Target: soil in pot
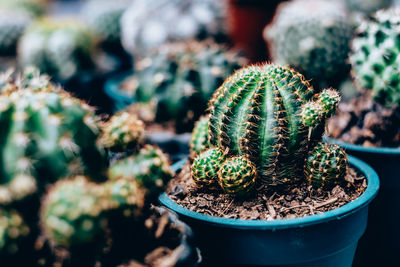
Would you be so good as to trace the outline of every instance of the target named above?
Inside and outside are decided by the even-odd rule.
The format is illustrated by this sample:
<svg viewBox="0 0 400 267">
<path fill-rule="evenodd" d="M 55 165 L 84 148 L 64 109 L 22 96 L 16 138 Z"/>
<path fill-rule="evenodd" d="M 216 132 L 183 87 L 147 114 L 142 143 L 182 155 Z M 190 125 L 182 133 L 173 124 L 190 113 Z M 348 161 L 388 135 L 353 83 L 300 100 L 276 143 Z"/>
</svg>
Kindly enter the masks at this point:
<svg viewBox="0 0 400 267">
<path fill-rule="evenodd" d="M 201 213 L 213 216 L 228 218 L 250 220 L 262 220 L 285 219 L 302 217 L 321 213 L 338 208 L 356 199 L 364 192 L 367 185 L 365 177 L 357 172 L 353 169 L 349 168 L 346 178 L 346 182 L 336 186 L 330 191 L 315 190 L 304 182 L 299 186 L 298 184 L 290 186 L 282 190 L 278 190 L 274 187 L 270 187 L 266 192 L 261 192 L 255 193 L 251 196 L 244 199 L 238 198 L 220 191 L 212 191 L 199 188 L 194 182 L 191 176 L 190 169 L 190 163 L 187 162 L 180 173 L 172 180 L 171 180 L 167 189 L 167 194 L 178 204 L 190 210 Z"/>
<path fill-rule="evenodd" d="M 343 142 L 370 147 L 400 147 L 400 107 L 388 108 L 374 101 L 370 93 L 368 92 L 364 92 L 358 97 L 354 98 L 347 102 L 340 103 L 337 113 L 329 122 L 330 136 Z"/>
</svg>

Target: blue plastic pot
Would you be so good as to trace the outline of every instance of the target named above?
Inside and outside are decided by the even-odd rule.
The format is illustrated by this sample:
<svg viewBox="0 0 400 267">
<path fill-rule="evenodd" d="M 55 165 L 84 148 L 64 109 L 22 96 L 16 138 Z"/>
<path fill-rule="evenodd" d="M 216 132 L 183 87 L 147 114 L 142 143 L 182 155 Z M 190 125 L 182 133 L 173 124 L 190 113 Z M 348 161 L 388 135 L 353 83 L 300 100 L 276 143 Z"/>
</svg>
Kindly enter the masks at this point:
<svg viewBox="0 0 400 267">
<path fill-rule="evenodd" d="M 399 254 L 400 248 L 400 229 L 399 225 L 400 219 L 400 149 L 396 148 L 379 148 L 365 147 L 342 142 L 334 139 L 326 138 L 327 141 L 341 145 L 349 154 L 357 157 L 366 162 L 374 168 L 380 177 L 381 185 L 380 194 L 372 204 L 370 208 L 369 223 L 366 233 L 360 241 L 360 244 L 355 257 L 355 266 L 400 266 Z"/>
<path fill-rule="evenodd" d="M 117 74 L 112 77 L 106 81 L 104 88 L 104 91 L 106 95 L 112 99 L 112 110 L 115 112 L 124 109 L 134 102 L 134 97 L 131 95 L 121 90 L 120 86 L 123 81 L 133 74 L 132 70 L 129 72 L 125 72 Z"/>
<path fill-rule="evenodd" d="M 297 266 L 346 267 L 352 264 L 358 241 L 363 234 L 367 226 L 368 208 L 369 204 L 376 195 L 379 187 L 379 178 L 373 169 L 365 163 L 353 157 L 349 157 L 351 165 L 364 174 L 367 178 L 368 186 L 365 192 L 356 200 L 337 209 L 320 214 L 299 218 L 268 221 L 264 220 L 244 220 L 215 217 L 191 211 L 175 203 L 165 193 L 158 198 L 162 204 L 179 214 L 181 219 L 190 225 L 195 233 L 197 242 L 204 258 L 204 262 L 213 266 L 218 263 L 229 264 Z"/>
</svg>

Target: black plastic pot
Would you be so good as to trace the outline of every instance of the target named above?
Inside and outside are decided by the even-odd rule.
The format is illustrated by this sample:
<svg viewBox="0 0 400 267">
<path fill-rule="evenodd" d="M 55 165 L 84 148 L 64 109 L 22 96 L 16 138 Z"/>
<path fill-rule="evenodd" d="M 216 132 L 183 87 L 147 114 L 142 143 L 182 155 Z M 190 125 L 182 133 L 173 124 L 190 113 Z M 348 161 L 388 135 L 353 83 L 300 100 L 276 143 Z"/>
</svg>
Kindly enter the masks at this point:
<svg viewBox="0 0 400 267">
<path fill-rule="evenodd" d="M 359 247 L 356 254 L 354 266 L 400 266 L 399 254 L 400 248 L 400 228 L 397 226 L 400 221 L 400 149 L 396 148 L 386 148 L 364 147 L 360 145 L 356 145 L 329 138 L 325 138 L 329 142 L 339 144 L 351 155 L 355 156 L 366 162 L 374 168 L 379 175 L 381 184 L 380 193 L 374 202 L 370 205 L 369 224 L 365 235 L 361 238 Z"/>
</svg>

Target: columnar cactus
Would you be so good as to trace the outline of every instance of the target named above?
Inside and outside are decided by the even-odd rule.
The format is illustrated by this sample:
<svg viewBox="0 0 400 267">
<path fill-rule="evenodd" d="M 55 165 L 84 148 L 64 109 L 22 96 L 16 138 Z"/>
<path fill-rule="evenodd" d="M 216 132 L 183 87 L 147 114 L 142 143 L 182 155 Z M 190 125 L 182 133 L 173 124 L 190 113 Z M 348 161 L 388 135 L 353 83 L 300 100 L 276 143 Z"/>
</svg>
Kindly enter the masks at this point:
<svg viewBox="0 0 400 267">
<path fill-rule="evenodd" d="M 339 83 L 342 78 L 346 76 L 350 68 L 347 63 L 348 55 L 350 48 L 350 40 L 353 32 L 352 27 L 347 17 L 345 8 L 338 1 L 322 0 L 296 0 L 285 3 L 282 3 L 278 8 L 274 21 L 265 29 L 264 35 L 275 63 L 286 65 L 287 64 L 296 68 L 320 87 L 328 85 L 335 85 Z"/>
<path fill-rule="evenodd" d="M 118 113 L 111 117 L 109 121 L 105 122 L 102 127 L 102 135 L 100 139 L 100 142 L 104 147 L 116 152 L 122 152 L 128 149 L 136 149 L 143 140 L 144 136 L 144 123 L 138 119 L 136 115 L 125 111 L 124 112 Z"/>
<path fill-rule="evenodd" d="M 400 77 L 398 74 L 400 70 L 399 66 L 400 58 L 400 45 L 397 40 L 400 38 L 400 9 L 388 9 L 379 11 L 369 20 L 362 23 L 357 31 L 357 36 L 352 43 L 352 51 L 350 57 L 354 77 L 358 86 L 362 89 L 368 89 L 372 90 L 375 101 L 387 107 L 398 106 L 400 103 Z"/>
<path fill-rule="evenodd" d="M 154 48 L 171 41 L 183 41 L 189 39 L 197 39 L 202 40 L 211 37 L 218 39 L 224 38 L 226 31 L 224 22 L 226 15 L 226 10 L 225 1 L 203 0 L 154 0 L 150 1 L 144 0 L 135 0 L 124 14 L 121 21 L 122 35 L 122 42 L 125 49 L 134 55 L 139 56 L 144 54 Z"/>
<path fill-rule="evenodd" d="M 29 233 L 29 227 L 25 223 L 19 213 L 13 210 L 9 211 L 0 208 L 0 256 L 7 254 L 13 254 L 18 252 L 19 246 L 24 239 Z"/>
<path fill-rule="evenodd" d="M 209 147 L 208 143 L 208 139 L 209 117 L 207 116 L 203 116 L 197 121 L 193 130 L 192 133 L 190 144 L 190 150 L 192 154 L 198 154 L 200 153 Z"/>
<path fill-rule="evenodd" d="M 155 101 L 157 105 L 155 113 L 157 122 L 173 120 L 178 123 L 177 130 L 184 131 L 189 127 L 184 127 L 188 124 L 191 131 L 194 122 L 199 118 L 206 108 L 206 104 L 216 88 L 221 85 L 226 77 L 235 70 L 241 67 L 246 61 L 236 53 L 228 50 L 223 47 L 210 42 L 199 42 L 191 41 L 184 43 L 173 43 L 160 47 L 147 57 L 140 61 L 135 66 L 135 73 L 132 80 L 134 96 L 138 102 L 146 102 Z"/>
<path fill-rule="evenodd" d="M 102 152 L 95 143 L 99 133 L 96 122 L 97 118 L 94 113 L 93 109 L 86 104 L 63 91 L 55 88 L 50 84 L 45 76 L 32 76 L 34 72 L 27 71 L 25 77 L 15 83 L 11 82 L 4 86 L 0 95 L 0 123 L 2 127 L 0 134 L 0 204 L 7 204 L 35 193 L 37 188 L 43 188 L 46 184 L 75 173 L 86 173 L 96 178 L 100 179 L 105 166 L 105 160 Z"/>
<path fill-rule="evenodd" d="M 23 66 L 28 66 L 33 65 L 57 79 L 66 79 L 70 78 L 82 70 L 86 70 L 93 67 L 92 52 L 95 45 L 91 32 L 82 24 L 78 21 L 63 19 L 43 19 L 30 26 L 25 32 L 21 38 L 18 49 L 19 63 Z"/>
<path fill-rule="evenodd" d="M 168 157 L 160 149 L 150 145 L 145 145 L 137 154 L 118 161 L 111 165 L 108 174 L 110 180 L 119 179 L 132 179 L 137 181 L 146 191 L 148 202 L 155 200 L 161 192 L 163 192 L 168 182 L 174 175 L 169 163 Z"/>
<path fill-rule="evenodd" d="M 343 181 L 347 171 L 348 162 L 346 154 L 344 150 L 337 145 L 324 143 L 320 143 L 310 152 L 306 161 L 304 172 L 307 180 L 313 187 L 318 188 L 331 189 L 335 185 Z"/>
<path fill-rule="evenodd" d="M 195 183 L 208 184 L 202 181 L 214 181 L 216 178 L 214 173 L 218 171 L 218 179 L 225 191 L 242 195 L 250 191 L 256 182 L 262 187 L 293 182 L 304 177 L 304 162 L 308 151 L 312 149 L 314 144 L 322 140 L 322 132 L 309 134 L 314 129 L 324 128 L 326 119 L 333 114 L 340 96 L 329 89 L 319 94 L 315 94 L 313 89 L 303 76 L 290 68 L 272 65 L 247 67 L 237 72 L 227 79 L 223 85 L 217 90 L 210 102 L 209 141 L 212 148 L 200 154 L 192 166 L 192 172 Z M 219 151 L 228 159 L 223 165 L 226 169 L 222 172 L 221 159 L 217 163 L 211 155 L 214 151 Z M 232 175 L 233 170 L 246 173 Z M 209 170 L 211 165 L 213 172 Z"/>
</svg>

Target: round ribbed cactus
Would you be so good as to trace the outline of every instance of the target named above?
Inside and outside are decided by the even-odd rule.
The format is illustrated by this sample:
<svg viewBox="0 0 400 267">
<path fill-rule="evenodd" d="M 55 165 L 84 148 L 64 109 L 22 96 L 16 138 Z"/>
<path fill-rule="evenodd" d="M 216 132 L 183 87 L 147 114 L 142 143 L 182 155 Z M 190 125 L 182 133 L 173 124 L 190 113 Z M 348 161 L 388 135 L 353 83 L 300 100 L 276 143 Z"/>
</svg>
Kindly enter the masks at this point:
<svg viewBox="0 0 400 267">
<path fill-rule="evenodd" d="M 110 44 L 115 43 L 119 43 L 121 34 L 120 23 L 121 18 L 123 13 L 128 7 L 132 1 L 130 0 L 116 0 L 112 1 L 106 0 L 89 0 L 85 5 L 83 9 L 83 14 L 89 25 L 93 29 L 94 33 L 100 37 L 102 42 Z"/>
<path fill-rule="evenodd" d="M 52 245 L 62 246 L 68 248 L 85 243 L 89 243 L 104 238 L 106 219 L 105 215 L 103 214 L 104 208 L 96 193 L 97 185 L 89 181 L 82 175 L 70 180 L 62 180 L 54 184 L 43 200 L 40 215 L 40 219 L 42 230 L 47 239 L 51 241 Z"/>
<path fill-rule="evenodd" d="M 128 112 L 122 112 L 116 114 L 110 118 L 110 120 L 104 123 L 102 127 L 103 132 L 99 142 L 105 147 L 112 151 L 121 152 L 125 151 L 129 149 L 133 149 L 137 148 L 139 144 L 143 141 L 144 135 L 144 123 L 138 119 L 136 115 Z"/>
<path fill-rule="evenodd" d="M 219 169 L 226 159 L 224 153 L 218 148 L 210 148 L 199 155 L 194 161 L 191 168 L 192 177 L 195 183 L 200 186 L 204 186 L 209 188 L 213 188 L 217 186 L 217 182 L 218 172 Z"/>
<path fill-rule="evenodd" d="M 319 188 L 330 189 L 335 185 L 339 184 L 343 182 L 347 172 L 348 162 L 346 154 L 344 150 L 337 145 L 325 143 L 320 142 L 314 149 L 310 151 L 305 165 L 304 171 L 307 181 L 311 185 L 315 188 Z"/>
<path fill-rule="evenodd" d="M 313 89 L 303 76 L 290 68 L 273 65 L 266 65 L 262 66 L 252 66 L 243 69 L 230 76 L 216 92 L 210 102 L 209 136 L 209 143 L 217 151 L 223 151 L 228 158 L 232 157 L 251 170 L 254 165 L 257 172 L 249 171 L 249 173 L 256 173 L 258 188 L 279 184 L 298 181 L 304 176 L 304 162 L 308 151 L 312 148 L 314 143 L 322 139 L 322 131 L 315 131 L 313 135 L 310 134 L 313 129 L 324 129 L 326 119 L 332 115 L 339 99 L 338 95 L 331 90 L 325 90 L 319 94 L 315 94 Z M 220 170 L 223 159 L 218 162 L 212 161 L 209 150 L 197 156 L 192 167 L 192 175 L 195 181 L 201 177 L 201 181 L 210 181 L 210 172 L 206 170 L 210 165 L 214 172 Z M 249 184 L 246 188 L 252 188 L 253 174 L 241 181 L 239 174 L 231 183 Z M 219 181 L 229 181 L 229 177 L 234 175 L 227 172 L 220 172 Z M 237 192 L 243 195 L 247 192 L 238 186 Z M 225 163 L 229 166 L 234 163 Z"/>
<path fill-rule="evenodd" d="M 13 10 L 4 9 L 0 8 L 0 56 L 10 56 L 15 55 L 17 43 L 22 34 L 25 29 L 31 22 L 31 18 L 29 15 Z"/>
<path fill-rule="evenodd" d="M 109 176 L 110 180 L 123 178 L 136 180 L 146 191 L 148 202 L 154 201 L 162 191 L 163 192 L 168 182 L 172 178 L 174 174 L 170 166 L 168 156 L 161 151 L 160 149 L 150 145 L 146 145 L 136 154 L 127 158 L 119 160 L 110 166 L 109 171 Z"/>
<path fill-rule="evenodd" d="M 192 132 L 190 144 L 190 150 L 192 154 L 198 154 L 205 150 L 205 149 L 209 148 L 208 141 L 208 131 L 209 117 L 207 116 L 202 116 L 196 123 L 194 128 Z"/>
<path fill-rule="evenodd" d="M 226 6 L 224 1 L 206 0 L 135 0 L 124 14 L 121 21 L 122 35 L 122 41 L 124 48 L 132 54 L 140 56 L 152 49 L 168 42 L 175 41 L 182 41 L 194 38 L 202 40 L 211 37 L 218 39 L 224 38 L 226 31 L 224 25 Z"/>
<path fill-rule="evenodd" d="M 264 35 L 275 63 L 286 65 L 287 64 L 296 68 L 315 83 L 319 87 L 338 84 L 346 75 L 350 69 L 347 63 L 348 55 L 350 48 L 350 41 L 353 31 L 346 14 L 346 10 L 340 2 L 327 0 L 295 0 L 287 3 L 283 3 L 279 6 L 274 21 L 264 30 Z"/>
<path fill-rule="evenodd" d="M 360 12 L 367 14 L 367 15 L 378 10 L 390 7 L 392 5 L 393 1 L 394 0 L 344 0 L 347 6 L 351 11 Z"/>
<path fill-rule="evenodd" d="M 25 66 L 33 65 L 57 79 L 66 79 L 70 78 L 82 70 L 86 70 L 93 67 L 92 52 L 95 45 L 91 33 L 86 27 L 78 21 L 63 19 L 43 19 L 30 26 L 25 32 L 21 38 L 18 49 L 18 58 L 20 65 Z"/>
<path fill-rule="evenodd" d="M 25 223 L 19 213 L 15 211 L 8 211 L 0 208 L 0 256 L 6 254 L 13 254 L 19 251 L 19 245 L 23 242 L 25 237 L 29 234 L 29 227 Z"/>
<path fill-rule="evenodd" d="M 362 23 L 357 31 L 357 36 L 352 43 L 352 51 L 350 57 L 353 72 L 357 85 L 363 89 L 370 89 L 372 90 L 375 101 L 388 107 L 400 105 L 400 78 L 399 73 L 400 69 L 399 65 L 400 59 L 400 44 L 397 42 L 400 37 L 400 9 L 390 9 L 386 10 L 378 11 L 371 19 Z"/>
<path fill-rule="evenodd" d="M 215 89 L 223 83 L 224 79 L 234 71 L 242 66 L 245 60 L 237 54 L 211 42 L 199 42 L 192 41 L 184 43 L 173 43 L 160 47 L 147 57 L 140 61 L 135 66 L 135 73 L 132 79 L 133 88 L 131 89 L 137 102 L 143 102 L 147 103 L 151 101 L 156 101 L 156 121 L 160 122 L 174 120 L 177 124 L 177 129 L 179 132 L 191 130 L 195 121 L 199 118 L 206 108 L 207 102 L 212 95 Z"/>
<path fill-rule="evenodd" d="M 253 190 L 256 184 L 257 172 L 255 165 L 249 160 L 242 156 L 236 156 L 225 161 L 218 171 L 218 182 L 225 192 L 239 196 L 244 196 Z"/>
<path fill-rule="evenodd" d="M 11 82 L 4 86 L 3 91 L 0 95 L 0 123 L 1 127 L 0 136 L 0 204 L 8 204 L 36 192 L 36 188 L 43 188 L 46 184 L 75 173 L 86 173 L 95 178 L 101 179 L 105 164 L 105 160 L 102 152 L 95 143 L 99 133 L 96 123 L 97 118 L 94 113 L 93 109 L 86 104 L 63 91 L 53 88 L 45 76 L 32 77 L 33 73 L 28 71 L 25 77 L 15 83 Z"/>
</svg>

